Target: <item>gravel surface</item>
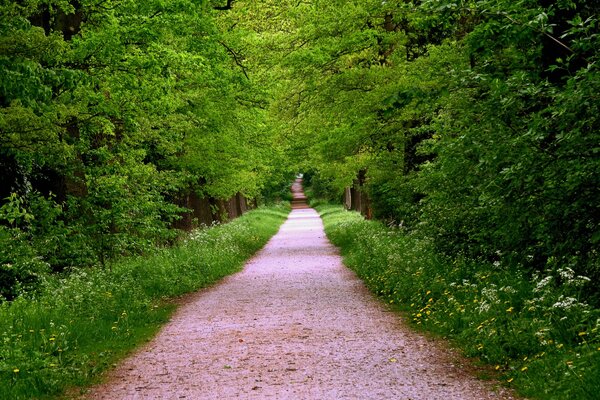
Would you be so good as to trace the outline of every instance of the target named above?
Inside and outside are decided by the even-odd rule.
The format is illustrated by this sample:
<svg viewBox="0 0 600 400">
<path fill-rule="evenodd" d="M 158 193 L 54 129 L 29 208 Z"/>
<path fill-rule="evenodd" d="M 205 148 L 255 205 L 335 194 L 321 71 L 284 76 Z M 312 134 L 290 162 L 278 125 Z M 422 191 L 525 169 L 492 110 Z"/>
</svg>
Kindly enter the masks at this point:
<svg viewBox="0 0 600 400">
<path fill-rule="evenodd" d="M 155 339 L 112 371 L 106 383 L 91 389 L 88 398 L 93 399 L 410 399 L 513 399 L 504 390 L 494 391 L 490 382 L 481 382 L 469 374 L 472 368 L 444 346 L 407 329 L 400 317 L 372 296 L 353 272 L 344 267 L 335 247 L 327 240 L 318 214 L 304 204 L 300 186 L 296 182 L 294 209 L 276 236 L 247 264 L 242 272 L 227 278 L 218 285 L 190 296 Z"/>
</svg>

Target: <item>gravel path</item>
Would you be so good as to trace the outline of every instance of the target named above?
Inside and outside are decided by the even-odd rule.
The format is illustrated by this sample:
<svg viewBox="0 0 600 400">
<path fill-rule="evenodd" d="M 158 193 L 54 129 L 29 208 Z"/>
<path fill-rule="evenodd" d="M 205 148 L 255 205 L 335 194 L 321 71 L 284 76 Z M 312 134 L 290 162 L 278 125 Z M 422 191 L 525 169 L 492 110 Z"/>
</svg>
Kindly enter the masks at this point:
<svg viewBox="0 0 600 400">
<path fill-rule="evenodd" d="M 512 399 L 506 392 L 493 392 L 491 386 L 472 377 L 456 355 L 405 327 L 400 317 L 375 299 L 353 273 L 344 267 L 336 249 L 327 241 L 319 214 L 304 205 L 300 185 L 295 183 L 295 208 L 277 235 L 248 263 L 243 271 L 227 278 L 220 284 L 191 296 L 154 340 L 114 370 L 106 384 L 95 387 L 90 393 L 90 399 L 409 399 L 478 399 Z"/>
</svg>

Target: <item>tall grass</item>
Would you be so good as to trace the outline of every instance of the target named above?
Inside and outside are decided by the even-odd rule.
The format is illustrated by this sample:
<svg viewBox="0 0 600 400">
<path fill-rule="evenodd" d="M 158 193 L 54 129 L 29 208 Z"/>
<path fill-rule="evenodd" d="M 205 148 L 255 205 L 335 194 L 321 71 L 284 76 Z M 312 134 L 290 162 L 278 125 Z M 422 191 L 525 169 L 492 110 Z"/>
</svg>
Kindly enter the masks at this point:
<svg viewBox="0 0 600 400">
<path fill-rule="evenodd" d="M 515 388 L 522 394 L 533 398 L 578 400 L 599 398 L 600 378 L 600 311 L 580 301 L 581 288 L 588 278 L 575 275 L 568 266 L 557 266 L 556 272 L 547 276 L 539 276 L 523 273 L 518 267 L 471 261 L 458 257 L 449 260 L 436 254 L 427 239 L 411 236 L 398 229 L 389 228 L 378 222 L 364 220 L 358 213 L 345 211 L 341 207 L 321 204 L 317 208 L 324 220 L 327 236 L 341 249 L 346 265 L 355 270 L 373 292 L 390 304 L 395 304 L 404 311 L 415 326 L 451 339 L 469 356 L 475 357 L 493 366 L 504 383 Z"/>
<path fill-rule="evenodd" d="M 18 299 L 0 306 L 0 400 L 43 398 L 61 394 L 66 388 L 90 383 L 104 370 L 142 341 L 151 337 L 168 318 L 174 306 L 168 299 L 206 286 L 240 269 L 246 259 L 262 247 L 284 221 L 289 210 L 286 205 L 253 210 L 230 223 L 196 231 L 180 246 L 162 250 L 150 256 L 127 259 L 113 266 L 112 271 L 95 269 L 77 271 L 62 279 L 51 279 L 35 297 Z"/>
</svg>

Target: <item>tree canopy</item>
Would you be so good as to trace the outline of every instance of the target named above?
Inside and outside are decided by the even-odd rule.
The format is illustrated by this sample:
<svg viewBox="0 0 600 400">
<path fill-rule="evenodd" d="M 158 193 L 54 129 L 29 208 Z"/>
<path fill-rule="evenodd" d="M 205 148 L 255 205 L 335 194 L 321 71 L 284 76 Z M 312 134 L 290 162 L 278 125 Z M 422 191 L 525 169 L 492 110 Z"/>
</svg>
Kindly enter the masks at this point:
<svg viewBox="0 0 600 400">
<path fill-rule="evenodd" d="M 567 265 L 578 273 L 598 279 L 599 199 L 597 187 L 600 99 L 598 4 L 581 0 L 544 1 L 352 0 L 222 0 L 137 1 L 133 0 L 24 0 L 4 3 L 0 8 L 0 143 L 4 231 L 56 269 L 95 262 L 106 255 L 138 252 L 172 237 L 171 222 L 180 211 L 176 197 L 190 190 L 207 197 L 227 198 L 238 193 L 253 197 L 279 192 L 294 172 L 304 172 L 318 194 L 335 199 L 360 176 L 362 188 L 370 197 L 374 216 L 433 240 L 441 254 L 464 256 L 534 272 Z"/>
<path fill-rule="evenodd" d="M 440 253 L 492 262 L 532 273 L 566 267 L 595 280 L 599 278 L 597 245 L 600 237 L 598 222 L 600 199 L 597 188 L 599 169 L 600 92 L 598 14 L 600 6 L 584 1 L 386 1 L 320 1 L 279 3 L 273 13 L 271 1 L 253 2 L 251 9 L 267 9 L 264 15 L 276 15 L 266 27 L 251 21 L 247 26 L 259 32 L 258 49 L 269 48 L 270 70 L 279 84 L 270 110 L 280 122 L 294 163 L 307 173 L 321 193 L 340 200 L 343 188 L 351 185 L 359 175 L 371 200 L 374 215 L 434 241 Z M 598 300 L 593 284 L 587 294 Z M 245 4 L 239 1 L 240 14 L 248 12 Z"/>
</svg>

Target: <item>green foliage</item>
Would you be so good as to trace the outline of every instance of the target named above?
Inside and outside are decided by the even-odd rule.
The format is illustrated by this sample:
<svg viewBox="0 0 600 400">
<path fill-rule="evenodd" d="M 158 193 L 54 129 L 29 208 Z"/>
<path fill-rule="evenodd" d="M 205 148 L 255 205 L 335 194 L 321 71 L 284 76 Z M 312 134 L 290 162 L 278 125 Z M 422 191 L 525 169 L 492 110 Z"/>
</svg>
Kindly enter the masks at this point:
<svg viewBox="0 0 600 400">
<path fill-rule="evenodd" d="M 30 222 L 34 217 L 33 215 L 28 213 L 26 209 L 23 206 L 23 199 L 19 197 L 16 193 L 11 193 L 10 197 L 6 198 L 6 202 L 0 209 L 0 220 L 6 220 L 10 226 L 15 227 L 19 225 L 24 225 Z"/>
<path fill-rule="evenodd" d="M 371 290 L 388 303 L 399 307 L 414 325 L 452 339 L 469 355 L 493 365 L 507 385 L 513 386 L 525 395 L 542 399 L 591 399 L 599 383 L 597 366 L 600 359 L 600 312 L 582 300 L 584 288 L 590 279 L 578 275 L 569 267 L 561 267 L 546 275 L 537 275 L 530 279 L 514 267 L 493 263 L 474 262 L 467 259 L 442 257 L 436 252 L 432 242 L 400 229 L 388 228 L 378 222 L 366 221 L 357 213 L 344 211 L 340 206 L 321 205 L 317 207 L 323 218 L 327 235 L 341 250 L 346 264 L 357 272 Z"/>
<path fill-rule="evenodd" d="M 197 230 L 177 246 L 143 257 L 130 257 L 115 264 L 112 271 L 100 269 L 80 269 L 67 276 L 51 278 L 42 285 L 35 297 L 29 298 L 21 297 L 12 302 L 0 303 L 0 334 L 2 338 L 0 349 L 0 399 L 27 399 L 62 393 L 66 388 L 88 384 L 136 345 L 145 341 L 166 321 L 173 308 L 168 299 L 206 286 L 239 269 L 245 260 L 262 247 L 277 230 L 289 211 L 289 206 L 280 206 L 255 210 L 228 224 Z"/>
<path fill-rule="evenodd" d="M 212 11 L 207 1 L 137 1 L 27 1 L 5 3 L 0 8 L 0 165 L 12 166 L 0 180 L 0 196 L 11 198 L 0 201 L 0 215 L 11 227 L 23 230 L 20 239 L 57 272 L 73 267 L 110 264 L 121 256 L 146 253 L 173 240 L 177 234 L 170 226 L 183 210 L 175 206 L 179 196 L 192 190 L 203 196 L 225 199 L 240 193 L 251 199 L 280 186 L 289 172 L 266 111 L 267 90 L 238 65 L 242 45 L 239 33 L 228 29 L 228 17 Z"/>
<path fill-rule="evenodd" d="M 0 225 L 0 247 L 2 251 L 0 254 L 0 303 L 4 300 L 11 300 L 24 293 L 29 292 L 33 292 L 45 279 L 48 272 L 50 271 L 49 264 L 36 254 L 35 250 L 28 242 L 24 233 L 17 229 L 10 229 Z"/>
<path fill-rule="evenodd" d="M 335 199 L 344 187 L 351 186 L 360 171 L 366 171 L 365 190 L 369 193 L 374 216 L 399 225 L 433 242 L 436 250 L 446 255 L 509 264 L 530 278 L 537 272 L 552 273 L 559 267 L 568 267 L 595 282 L 598 278 L 599 193 L 595 181 L 599 173 L 599 70 L 598 6 L 581 0 L 553 3 L 497 1 L 455 2 L 440 0 L 419 2 L 389 1 L 348 2 L 340 1 L 285 4 L 279 8 L 289 18 L 287 36 L 265 32 L 280 47 L 282 89 L 276 99 L 276 116 L 287 123 L 292 145 L 290 150 L 300 169 L 310 172 L 321 196 Z M 598 306 L 599 290 L 591 284 L 586 287 L 587 300 Z"/>
</svg>

